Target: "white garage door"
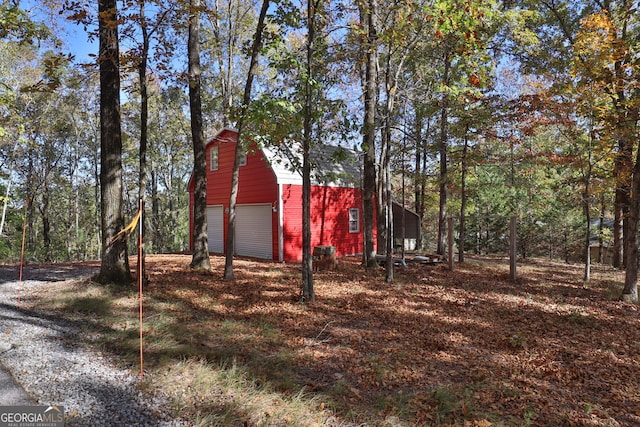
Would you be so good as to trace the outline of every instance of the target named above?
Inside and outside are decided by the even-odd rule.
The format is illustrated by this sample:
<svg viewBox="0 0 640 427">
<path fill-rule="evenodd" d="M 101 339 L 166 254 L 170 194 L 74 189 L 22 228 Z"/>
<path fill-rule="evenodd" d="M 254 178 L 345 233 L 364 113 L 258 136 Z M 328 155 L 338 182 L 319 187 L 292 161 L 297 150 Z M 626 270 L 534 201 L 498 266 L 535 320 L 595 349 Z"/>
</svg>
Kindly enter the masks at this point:
<svg viewBox="0 0 640 427">
<path fill-rule="evenodd" d="M 207 209 L 208 242 L 209 251 L 215 253 L 224 253 L 224 227 L 223 206 L 208 206 Z"/>
<path fill-rule="evenodd" d="M 272 213 L 271 204 L 265 205 L 238 205 L 236 208 L 236 221 L 235 246 L 236 254 L 241 255 L 267 259 L 272 259 Z"/>
</svg>

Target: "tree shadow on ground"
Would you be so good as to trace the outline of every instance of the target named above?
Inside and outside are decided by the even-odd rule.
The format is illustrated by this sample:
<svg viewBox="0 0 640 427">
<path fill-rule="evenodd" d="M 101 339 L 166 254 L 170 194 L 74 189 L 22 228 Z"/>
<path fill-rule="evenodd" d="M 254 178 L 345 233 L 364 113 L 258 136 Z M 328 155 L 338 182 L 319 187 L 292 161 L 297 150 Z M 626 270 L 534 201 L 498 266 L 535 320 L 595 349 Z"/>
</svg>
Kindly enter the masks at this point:
<svg viewBox="0 0 640 427">
<path fill-rule="evenodd" d="M 240 366 L 252 382 L 286 395 L 294 395 L 304 388 L 313 396 L 327 396 L 335 413 L 344 421 L 378 423 L 393 415 L 412 424 L 455 423 L 486 418 L 504 425 L 518 425 L 533 420 L 539 425 L 632 425 L 640 421 L 634 408 L 640 407 L 640 397 L 632 378 L 640 367 L 640 332 L 637 308 L 607 298 L 613 283 L 609 273 L 586 288 L 581 281 L 579 268 L 544 264 L 525 266 L 517 283 L 509 282 L 508 265 L 475 261 L 461 265 L 452 273 L 443 266 L 411 266 L 408 271 L 398 270 L 395 284 L 385 283 L 381 272 L 363 272 L 355 261 L 343 260 L 341 271 L 315 274 L 317 302 L 306 305 L 299 302 L 300 266 L 237 259 L 235 282 L 221 281 L 222 257 L 212 257 L 213 274 L 189 271 L 187 256 L 147 260 L 149 280 L 145 298 L 145 358 L 150 370 L 166 370 L 190 357 L 219 366 Z M 99 323 L 86 325 L 87 332 L 101 331 L 96 344 L 135 365 L 139 344 L 135 325 L 106 329 Z M 124 305 L 114 304 L 118 322 L 135 319 L 135 300 Z M 120 300 L 132 299 L 123 291 Z"/>
<path fill-rule="evenodd" d="M 25 265 L 22 270 L 22 281 L 53 282 L 64 281 L 97 274 L 99 270 L 99 264 L 96 260 L 91 262 L 59 263 Z M 13 282 L 18 282 L 20 278 L 20 265 L 0 265 L 0 286 L 6 283 Z"/>
<path fill-rule="evenodd" d="M 102 372 L 98 369 L 81 375 L 73 375 L 71 380 L 59 382 L 60 388 L 74 391 L 73 395 L 53 390 L 49 384 L 44 395 L 35 383 L 58 384 L 60 373 L 49 367 L 39 370 L 37 378 L 25 379 L 25 388 L 39 404 L 63 406 L 66 413 L 65 425 L 72 426 L 117 425 L 158 425 L 163 421 L 167 421 L 172 412 L 171 408 L 159 406 L 152 408 L 141 403 L 136 385 L 122 375 L 111 379 L 112 374 Z M 70 319 L 9 304 L 0 304 L 0 308 L 3 338 L 9 345 L 0 357 L 6 360 L 14 356 L 11 352 L 19 351 L 25 339 L 14 331 L 20 331 L 21 325 L 26 324 L 43 329 L 42 335 L 47 343 L 45 347 L 54 347 L 54 350 L 42 349 L 43 356 L 55 355 L 63 360 L 55 362 L 54 366 L 65 366 L 59 369 L 77 370 L 83 373 L 84 365 L 74 366 L 75 360 L 71 355 L 81 349 L 86 339 L 84 333 L 88 330 L 97 333 L 108 335 L 113 331 L 99 322 L 93 322 L 86 319 Z M 13 374 L 19 380 L 24 376 L 33 376 L 34 372 L 24 371 Z M 88 407 L 92 408 L 88 412 L 82 409 Z M 152 404 L 151 399 L 147 399 L 147 403 Z M 122 385 L 122 381 L 129 386 Z"/>
</svg>

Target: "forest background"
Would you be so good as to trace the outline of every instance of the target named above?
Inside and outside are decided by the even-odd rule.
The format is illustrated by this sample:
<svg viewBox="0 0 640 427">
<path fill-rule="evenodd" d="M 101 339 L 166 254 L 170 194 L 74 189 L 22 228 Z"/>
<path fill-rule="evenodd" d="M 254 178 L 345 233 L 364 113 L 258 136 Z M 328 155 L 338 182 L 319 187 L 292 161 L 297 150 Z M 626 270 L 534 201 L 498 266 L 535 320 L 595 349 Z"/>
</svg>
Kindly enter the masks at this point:
<svg viewBox="0 0 640 427">
<path fill-rule="evenodd" d="M 118 2 L 119 26 L 124 218 L 134 217 L 140 197 L 148 200 L 146 252 L 181 252 L 189 249 L 187 181 L 194 167 L 187 43 L 190 24 L 199 16 L 203 134 L 242 123 L 244 132 L 261 144 L 276 144 L 289 139 L 338 144 L 366 152 L 364 169 L 373 167 L 381 249 L 386 247 L 385 204 L 392 196 L 422 216 L 424 232 L 420 246 L 444 254 L 447 216 L 457 218 L 458 248 L 479 253 L 506 252 L 509 217 L 518 217 L 519 256 L 540 255 L 584 263 L 588 279 L 589 247 L 595 243 L 602 255 L 606 246 L 615 267 L 626 267 L 624 298 L 637 301 L 637 228 L 640 211 L 640 163 L 637 158 L 639 81 L 637 1 L 507 1 L 455 0 L 330 2 L 245 2 L 241 0 L 191 2 L 129 1 Z M 0 262 L 19 260 L 23 230 L 28 261 L 100 259 L 104 243 L 100 207 L 101 142 L 97 38 L 98 4 L 70 1 L 26 2 L 3 0 L 0 7 L 0 192 L 2 199 Z M 259 46 L 253 88 L 247 82 L 253 46 Z M 148 94 L 148 129 L 141 119 L 143 92 Z M 259 11 L 268 5 L 264 26 L 258 26 Z M 85 56 L 89 40 L 97 50 Z M 75 39 L 67 37 L 74 25 Z M 261 30 L 262 42 L 254 43 Z"/>
</svg>

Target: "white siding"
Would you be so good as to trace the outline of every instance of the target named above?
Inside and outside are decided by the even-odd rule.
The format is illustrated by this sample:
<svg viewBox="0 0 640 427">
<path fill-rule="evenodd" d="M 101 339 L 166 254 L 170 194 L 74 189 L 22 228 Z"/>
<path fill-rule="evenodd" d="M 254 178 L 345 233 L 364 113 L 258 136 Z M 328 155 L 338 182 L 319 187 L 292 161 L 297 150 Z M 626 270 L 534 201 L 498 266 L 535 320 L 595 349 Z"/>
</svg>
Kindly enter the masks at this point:
<svg viewBox="0 0 640 427">
<path fill-rule="evenodd" d="M 237 205 L 236 211 L 235 251 L 237 255 L 241 255 L 267 259 L 272 259 L 272 208 L 270 204 L 264 205 Z"/>
<path fill-rule="evenodd" d="M 223 206 L 207 206 L 208 246 L 210 252 L 219 253 L 224 253 L 224 225 Z"/>
</svg>

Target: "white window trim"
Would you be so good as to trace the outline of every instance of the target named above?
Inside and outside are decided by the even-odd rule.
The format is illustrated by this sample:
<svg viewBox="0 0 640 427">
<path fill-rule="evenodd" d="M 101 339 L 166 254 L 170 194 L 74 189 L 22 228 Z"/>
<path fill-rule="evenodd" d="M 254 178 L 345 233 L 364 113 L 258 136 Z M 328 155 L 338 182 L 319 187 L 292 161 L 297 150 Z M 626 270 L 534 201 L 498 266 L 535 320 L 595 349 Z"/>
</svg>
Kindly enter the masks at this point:
<svg viewBox="0 0 640 427">
<path fill-rule="evenodd" d="M 349 208 L 348 212 L 349 226 L 349 233 L 359 233 L 360 231 L 360 209 L 358 208 Z M 356 225 L 353 228 L 352 225 Z"/>
<path fill-rule="evenodd" d="M 217 146 L 212 146 L 210 149 L 210 171 L 214 171 L 218 170 L 219 166 L 219 150 Z M 214 153 L 215 155 L 215 166 L 214 163 Z"/>
</svg>

